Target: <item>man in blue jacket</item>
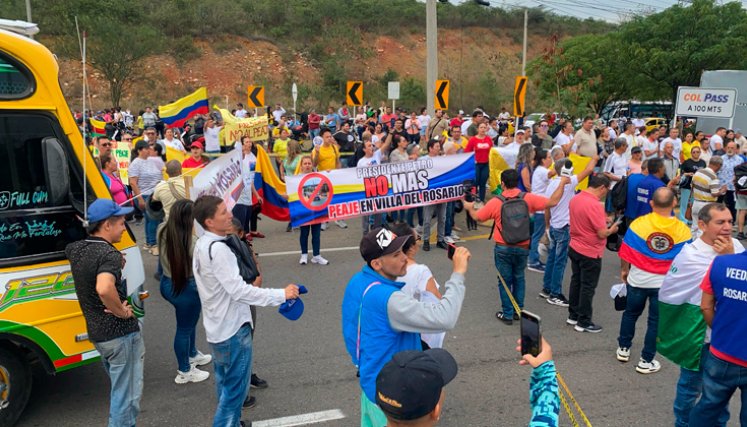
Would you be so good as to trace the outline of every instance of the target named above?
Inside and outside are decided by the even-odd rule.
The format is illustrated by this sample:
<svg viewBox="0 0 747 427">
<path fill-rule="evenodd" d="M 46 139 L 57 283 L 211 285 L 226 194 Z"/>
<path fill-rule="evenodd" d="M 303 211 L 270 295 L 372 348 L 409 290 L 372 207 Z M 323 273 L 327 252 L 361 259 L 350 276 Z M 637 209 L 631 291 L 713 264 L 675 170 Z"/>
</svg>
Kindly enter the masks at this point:
<svg viewBox="0 0 747 427">
<path fill-rule="evenodd" d="M 397 282 L 396 278 L 406 274 L 407 258 L 403 249 L 407 243 L 414 244 L 414 236 L 398 236 L 384 228 L 376 228 L 364 236 L 360 244 L 361 254 L 366 263 L 362 270 L 353 276 L 347 286 L 342 305 L 342 327 L 346 348 L 358 370 L 360 385 L 362 389 L 361 402 L 361 427 L 383 427 L 388 422 L 382 411 L 375 403 L 376 378 L 380 370 L 396 353 L 407 350 L 422 350 L 420 333 L 435 333 L 453 329 L 458 318 L 464 297 L 464 275 L 467 270 L 470 253 L 465 247 L 457 248 L 453 257 L 453 272 L 446 284 L 446 290 L 438 304 L 422 303 L 401 291 L 405 282 Z"/>
</svg>

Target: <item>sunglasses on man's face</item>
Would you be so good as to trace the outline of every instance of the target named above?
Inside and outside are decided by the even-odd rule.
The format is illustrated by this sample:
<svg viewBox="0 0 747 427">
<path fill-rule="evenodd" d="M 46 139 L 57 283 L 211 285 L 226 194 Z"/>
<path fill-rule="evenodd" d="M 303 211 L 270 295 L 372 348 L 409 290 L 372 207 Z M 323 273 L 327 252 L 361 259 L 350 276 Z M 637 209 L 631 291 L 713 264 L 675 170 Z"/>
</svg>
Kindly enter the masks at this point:
<svg viewBox="0 0 747 427">
<path fill-rule="evenodd" d="M 109 147 L 113 145 L 110 143 L 101 143 L 100 145 L 103 147 Z"/>
</svg>

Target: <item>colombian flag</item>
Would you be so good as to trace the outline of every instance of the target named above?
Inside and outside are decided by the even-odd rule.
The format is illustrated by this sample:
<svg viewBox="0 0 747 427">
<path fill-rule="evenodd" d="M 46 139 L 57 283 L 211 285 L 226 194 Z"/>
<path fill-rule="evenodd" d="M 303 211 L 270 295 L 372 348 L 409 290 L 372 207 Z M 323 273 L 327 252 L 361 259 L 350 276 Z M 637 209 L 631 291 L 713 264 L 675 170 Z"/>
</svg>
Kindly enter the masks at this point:
<svg viewBox="0 0 747 427">
<path fill-rule="evenodd" d="M 256 145 L 257 149 L 257 161 L 254 179 L 254 184 L 257 191 L 263 199 L 262 209 L 262 213 L 275 220 L 280 221 L 290 221 L 288 202 L 286 196 L 286 187 L 276 174 L 270 158 L 261 145 Z"/>
<path fill-rule="evenodd" d="M 654 274 L 666 275 L 674 259 L 680 252 L 685 245 L 691 241 L 691 233 L 689 228 L 674 216 L 665 217 L 655 213 L 651 213 L 638 218 L 632 222 L 624 237 L 623 243 L 619 251 L 620 258 L 642 270 Z"/>
<path fill-rule="evenodd" d="M 170 104 L 159 106 L 159 113 L 162 120 L 168 127 L 182 127 L 191 118 L 197 114 L 207 114 L 209 110 L 207 91 L 206 87 L 202 87 L 191 94 Z"/>
<path fill-rule="evenodd" d="M 105 131 L 106 122 L 94 119 L 95 118 L 90 118 L 91 132 L 92 137 L 102 136 L 106 136 L 106 129 Z"/>
</svg>

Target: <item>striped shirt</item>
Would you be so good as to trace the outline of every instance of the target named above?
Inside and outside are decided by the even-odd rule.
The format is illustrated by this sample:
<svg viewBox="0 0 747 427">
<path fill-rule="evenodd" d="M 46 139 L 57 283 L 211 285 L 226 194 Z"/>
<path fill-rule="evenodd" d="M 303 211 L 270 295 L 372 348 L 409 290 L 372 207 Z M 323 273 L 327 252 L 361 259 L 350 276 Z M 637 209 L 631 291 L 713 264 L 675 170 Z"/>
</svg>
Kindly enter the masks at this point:
<svg viewBox="0 0 747 427">
<path fill-rule="evenodd" d="M 716 175 L 710 167 L 700 169 L 692 176 L 693 197 L 695 201 L 711 202 L 715 202 L 721 186 L 720 182 Z"/>
</svg>

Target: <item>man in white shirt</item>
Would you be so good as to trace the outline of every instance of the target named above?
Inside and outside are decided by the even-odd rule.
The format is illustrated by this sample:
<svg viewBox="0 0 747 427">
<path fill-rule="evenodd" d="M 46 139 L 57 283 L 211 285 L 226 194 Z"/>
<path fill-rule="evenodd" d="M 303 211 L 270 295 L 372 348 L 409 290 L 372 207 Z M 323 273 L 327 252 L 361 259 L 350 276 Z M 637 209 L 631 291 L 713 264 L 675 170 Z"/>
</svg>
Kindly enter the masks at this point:
<svg viewBox="0 0 747 427">
<path fill-rule="evenodd" d="M 603 172 L 605 176 L 611 180 L 611 190 L 625 176 L 627 175 L 628 166 L 628 162 L 625 156 L 625 152 L 627 151 L 627 140 L 623 137 L 615 139 L 614 146 L 614 150 L 606 160 L 604 164 Z"/>
<path fill-rule="evenodd" d="M 560 133 L 556 136 L 554 140 L 556 145 L 562 147 L 565 153 L 570 153 L 571 148 L 573 145 L 573 139 L 572 135 L 573 131 L 573 126 L 572 122 L 568 121 L 564 125 Z"/>
<path fill-rule="evenodd" d="M 360 158 L 357 163 L 358 168 L 380 165 L 385 161 L 386 155 L 383 153 L 387 152 L 392 140 L 391 138 L 387 138 L 377 150 L 371 141 L 370 135 L 364 135 L 363 146 L 364 157 Z M 382 215 L 366 215 L 362 217 L 362 232 L 364 237 L 369 231 L 370 226 L 374 228 L 381 226 Z M 371 220 L 373 216 L 373 225 Z"/>
<path fill-rule="evenodd" d="M 280 122 L 282 118 L 286 113 L 286 110 L 280 105 L 282 104 L 276 104 L 275 110 L 272 111 L 273 119 L 274 117 L 275 122 Z"/>
<path fill-rule="evenodd" d="M 162 140 L 166 147 L 175 149 L 180 151 L 186 153 L 186 151 L 181 141 L 174 137 L 174 131 L 171 127 L 165 130 L 165 138 Z"/>
<path fill-rule="evenodd" d="M 506 109 L 505 107 L 501 107 L 501 112 L 498 116 L 498 118 L 501 122 L 505 123 L 506 122 L 510 119 L 511 115 Z"/>
<path fill-rule="evenodd" d="M 243 103 L 237 103 L 237 109 L 234 113 L 234 116 L 241 119 L 242 118 L 246 118 L 248 113 L 245 109 Z"/>
<path fill-rule="evenodd" d="M 205 234 L 196 241 L 193 258 L 193 267 L 195 279 L 202 306 L 203 323 L 206 331 L 206 338 L 212 349 L 218 400 L 218 404 L 213 422 L 214 426 L 239 426 L 242 406 L 247 397 L 252 356 L 252 318 L 250 306 L 276 306 L 298 297 L 299 287 L 291 283 L 284 289 L 261 288 L 248 283 L 241 277 L 237 259 L 232 250 L 225 242 L 226 235 L 233 229 L 231 212 L 221 198 L 214 196 L 200 196 L 195 203 L 193 212 L 196 220 L 205 230 Z"/>
<path fill-rule="evenodd" d="M 620 136 L 625 138 L 627 142 L 628 146 L 626 150 L 625 155 L 626 160 L 630 160 L 632 156 L 631 151 L 633 147 L 638 146 L 637 140 L 635 134 L 635 128 L 632 123 L 626 123 L 625 125 L 624 132 Z"/>
<path fill-rule="evenodd" d="M 718 127 L 714 133 L 710 138 L 710 146 L 715 154 L 723 154 L 724 146 L 723 142 L 725 141 L 723 139 L 726 134 L 726 128 L 722 127 Z"/>
<path fill-rule="evenodd" d="M 569 307 L 569 302 L 562 292 L 562 284 L 567 258 L 568 249 L 570 241 L 570 219 L 569 210 L 570 202 L 575 193 L 576 186 L 591 174 L 599 159 L 598 155 L 594 154 L 584 170 L 570 178 L 570 182 L 565 185 L 562 196 L 558 204 L 550 208 L 545 209 L 545 220 L 549 225 L 549 231 L 550 243 L 543 281 L 543 288 L 539 295 L 550 304 L 562 307 Z M 551 197 L 560 184 L 561 179 L 553 179 L 549 183 L 545 192 L 545 197 Z M 556 161 L 554 167 L 557 176 L 561 177 L 567 158 Z"/>
<path fill-rule="evenodd" d="M 617 139 L 617 137 L 618 125 L 617 120 L 612 119 L 614 120 L 610 120 L 608 128 L 609 136 L 611 140 L 613 140 Z"/>
<path fill-rule="evenodd" d="M 632 120 L 632 122 L 636 129 L 637 128 L 643 127 L 645 126 L 645 122 L 641 116 L 639 115 L 638 117 Z"/>
<path fill-rule="evenodd" d="M 644 143 L 642 147 L 644 155 L 644 159 L 657 158 L 659 154 L 658 129 L 653 129 L 647 132 L 647 139 Z"/>
<path fill-rule="evenodd" d="M 660 151 L 664 151 L 664 148 L 667 143 L 670 142 L 673 144 L 673 157 L 676 159 L 680 159 L 680 156 L 682 148 L 682 141 L 679 137 L 679 129 L 675 128 L 671 128 L 669 132 L 669 136 L 660 142 Z"/>
<path fill-rule="evenodd" d="M 211 118 L 208 118 L 205 125 L 204 132 L 203 130 L 205 141 L 205 151 L 208 153 L 220 153 L 220 145 L 219 134 L 222 127 L 221 125 L 216 125 L 215 121 Z"/>
<path fill-rule="evenodd" d="M 662 283 L 659 292 L 659 321 L 668 328 L 658 329 L 657 349 L 660 353 L 680 366 L 680 373 L 673 407 L 676 425 L 687 425 L 690 413 L 703 391 L 703 358 L 709 351 L 710 335 L 700 310 L 700 304 L 702 296 L 700 285 L 715 257 L 721 255 L 745 252 L 744 246 L 737 240 L 731 237 L 733 220 L 729 211 L 722 203 L 708 203 L 700 211 L 697 218 L 693 218 L 702 233 L 700 237 L 685 245 L 675 258 Z M 729 416 L 727 410 L 719 418 L 717 425 L 726 425 Z"/>
<path fill-rule="evenodd" d="M 747 153 L 747 139 L 743 134 L 741 129 L 735 129 L 734 133 L 735 133 L 734 141 L 736 142 L 739 148 L 738 152 L 743 154 Z"/>
</svg>

